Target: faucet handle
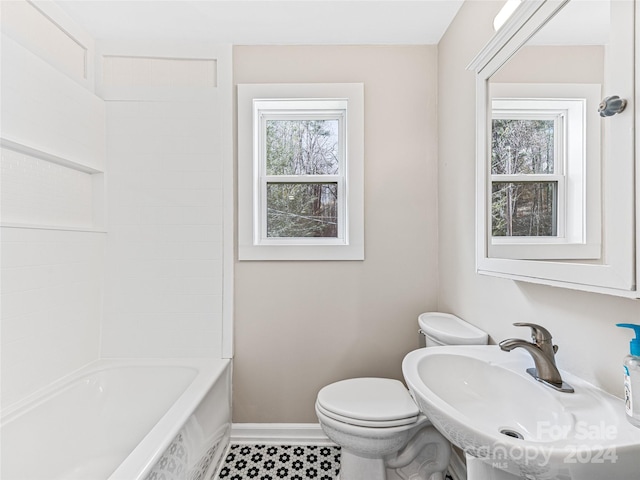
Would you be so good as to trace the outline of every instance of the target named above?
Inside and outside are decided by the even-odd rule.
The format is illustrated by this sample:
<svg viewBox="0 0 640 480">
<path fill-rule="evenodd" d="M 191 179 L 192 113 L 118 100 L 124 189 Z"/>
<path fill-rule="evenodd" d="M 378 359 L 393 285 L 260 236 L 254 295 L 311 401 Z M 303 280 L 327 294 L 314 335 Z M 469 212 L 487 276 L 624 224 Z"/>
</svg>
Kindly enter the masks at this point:
<svg viewBox="0 0 640 480">
<path fill-rule="evenodd" d="M 539 325 L 531 323 L 521 322 L 517 322 L 512 325 L 517 326 L 531 327 L 531 331 L 532 339 L 536 344 L 540 345 L 544 343 L 551 343 L 552 339 L 552 336 L 549 331 L 545 328 Z M 557 346 L 554 346 L 554 351 L 557 350 Z"/>
</svg>

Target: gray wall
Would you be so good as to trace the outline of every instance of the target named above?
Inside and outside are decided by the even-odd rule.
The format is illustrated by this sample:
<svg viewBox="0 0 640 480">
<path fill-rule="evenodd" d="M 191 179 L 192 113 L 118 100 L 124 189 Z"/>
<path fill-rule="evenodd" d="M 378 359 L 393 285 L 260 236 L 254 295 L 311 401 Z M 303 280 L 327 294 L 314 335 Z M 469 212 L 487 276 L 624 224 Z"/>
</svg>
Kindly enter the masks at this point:
<svg viewBox="0 0 640 480">
<path fill-rule="evenodd" d="M 352 47 L 244 47 L 234 48 L 234 83 L 363 82 L 365 93 L 365 262 L 237 262 L 235 273 L 235 295 L 234 422 L 316 422 L 314 404 L 317 391 L 328 383 L 354 376 L 378 376 L 402 379 L 401 362 L 404 355 L 418 346 L 416 317 L 421 312 L 435 309 L 437 284 L 436 153 L 436 76 L 437 52 L 435 46 Z"/>
<path fill-rule="evenodd" d="M 621 360 L 628 350 L 629 334 L 614 327 L 617 322 L 639 322 L 640 306 L 638 301 L 536 285 L 477 275 L 475 269 L 475 75 L 464 68 L 493 34 L 492 21 L 503 2 L 467 1 L 438 46 L 388 47 L 235 47 L 234 52 L 234 83 L 341 82 L 365 82 L 365 215 L 366 261 L 360 262 L 236 262 L 236 299 L 234 381 L 234 422 L 316 422 L 313 405 L 318 390 L 327 383 L 354 376 L 381 376 L 401 379 L 401 360 L 407 352 L 417 347 L 416 317 L 421 311 L 437 310 L 454 313 L 487 331 L 495 342 L 507 337 L 529 335 L 511 324 L 516 321 L 532 321 L 548 326 L 560 348 L 558 359 L 560 367 L 574 372 L 617 395 L 622 395 Z"/>
</svg>

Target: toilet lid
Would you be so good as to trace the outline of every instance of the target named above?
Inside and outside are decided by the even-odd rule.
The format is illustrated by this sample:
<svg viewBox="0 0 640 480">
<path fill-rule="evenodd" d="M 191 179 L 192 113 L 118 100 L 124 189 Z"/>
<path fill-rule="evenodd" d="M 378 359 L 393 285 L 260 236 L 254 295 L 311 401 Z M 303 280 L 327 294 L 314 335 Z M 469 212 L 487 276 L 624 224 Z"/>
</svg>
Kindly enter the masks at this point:
<svg viewBox="0 0 640 480">
<path fill-rule="evenodd" d="M 355 378 L 337 382 L 326 386 L 319 391 L 317 398 L 317 403 L 326 414 L 333 416 L 338 420 L 342 418 L 364 421 L 371 425 L 376 422 L 400 424 L 414 423 L 420 412 L 405 386 L 397 380 L 381 378 Z"/>
</svg>

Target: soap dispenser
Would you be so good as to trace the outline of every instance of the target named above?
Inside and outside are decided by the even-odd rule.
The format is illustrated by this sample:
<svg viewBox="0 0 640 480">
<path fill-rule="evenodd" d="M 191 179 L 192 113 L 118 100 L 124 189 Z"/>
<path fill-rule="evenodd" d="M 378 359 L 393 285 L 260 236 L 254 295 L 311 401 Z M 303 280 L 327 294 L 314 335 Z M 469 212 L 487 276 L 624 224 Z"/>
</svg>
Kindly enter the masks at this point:
<svg viewBox="0 0 640 480">
<path fill-rule="evenodd" d="M 632 424 L 640 428 L 640 325 L 630 324 L 617 324 L 617 327 L 630 328 L 635 331 L 636 338 L 630 341 L 630 354 L 625 357 L 623 365 L 624 371 L 624 385 L 625 405 L 627 420 Z"/>
</svg>

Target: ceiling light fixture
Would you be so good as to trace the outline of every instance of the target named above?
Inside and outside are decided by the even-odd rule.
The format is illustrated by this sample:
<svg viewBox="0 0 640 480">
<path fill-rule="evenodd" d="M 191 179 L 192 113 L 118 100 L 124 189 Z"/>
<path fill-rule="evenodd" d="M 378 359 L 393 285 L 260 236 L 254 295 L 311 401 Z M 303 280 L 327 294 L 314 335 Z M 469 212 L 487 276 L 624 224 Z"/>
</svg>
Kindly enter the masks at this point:
<svg viewBox="0 0 640 480">
<path fill-rule="evenodd" d="M 499 30 L 510 17 L 520 4 L 522 0 L 507 0 L 505 4 L 494 18 L 493 26 L 495 31 Z"/>
</svg>

